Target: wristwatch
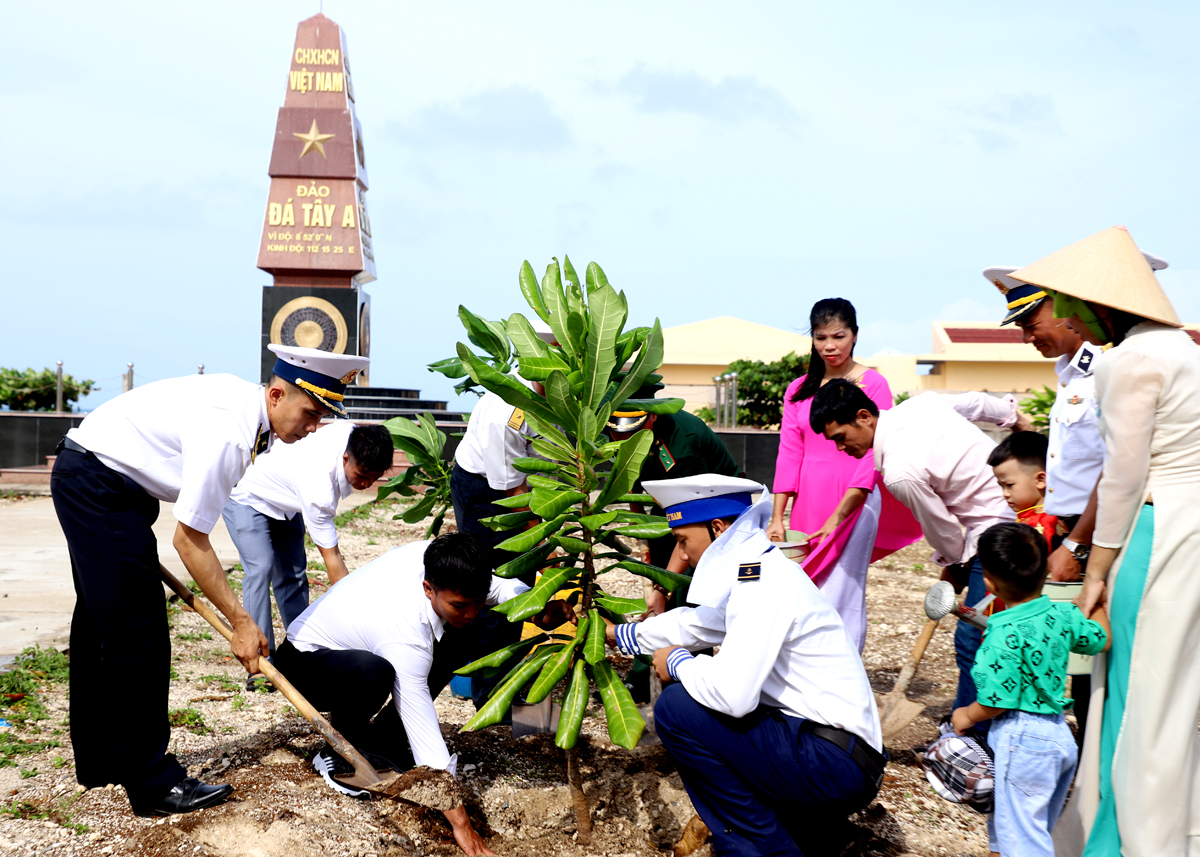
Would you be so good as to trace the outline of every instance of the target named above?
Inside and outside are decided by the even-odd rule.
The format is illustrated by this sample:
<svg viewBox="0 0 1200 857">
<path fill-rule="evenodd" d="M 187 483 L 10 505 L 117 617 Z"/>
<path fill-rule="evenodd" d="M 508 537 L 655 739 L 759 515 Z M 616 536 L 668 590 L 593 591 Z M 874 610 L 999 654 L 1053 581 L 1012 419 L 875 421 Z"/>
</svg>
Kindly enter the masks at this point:
<svg viewBox="0 0 1200 857">
<path fill-rule="evenodd" d="M 1062 546 L 1067 548 L 1077 561 L 1084 562 L 1088 559 L 1090 552 L 1091 546 L 1082 544 L 1074 541 L 1069 538 L 1063 538 L 1061 542 Z"/>
</svg>

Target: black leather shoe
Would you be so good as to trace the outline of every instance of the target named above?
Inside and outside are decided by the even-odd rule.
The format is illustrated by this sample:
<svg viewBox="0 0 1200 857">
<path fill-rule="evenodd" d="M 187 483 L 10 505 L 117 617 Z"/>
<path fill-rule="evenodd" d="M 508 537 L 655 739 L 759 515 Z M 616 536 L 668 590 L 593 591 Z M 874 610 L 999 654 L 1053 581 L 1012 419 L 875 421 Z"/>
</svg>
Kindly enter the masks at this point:
<svg viewBox="0 0 1200 857">
<path fill-rule="evenodd" d="M 136 813 L 145 816 L 162 816 L 186 813 L 215 806 L 228 798 L 234 790 L 233 786 L 227 784 L 214 786 L 205 784 L 194 778 L 185 777 L 148 811 Z"/>
</svg>

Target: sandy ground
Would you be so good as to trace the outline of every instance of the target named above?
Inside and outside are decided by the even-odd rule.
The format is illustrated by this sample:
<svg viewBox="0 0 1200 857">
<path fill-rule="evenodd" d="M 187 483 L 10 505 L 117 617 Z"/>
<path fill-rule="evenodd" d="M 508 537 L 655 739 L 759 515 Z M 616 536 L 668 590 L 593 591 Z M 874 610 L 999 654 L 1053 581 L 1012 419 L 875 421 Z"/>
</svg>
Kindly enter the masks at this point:
<svg viewBox="0 0 1200 857">
<path fill-rule="evenodd" d="M 193 776 L 236 785 L 235 799 L 211 811 L 161 820 L 134 818 L 119 786 L 84 791 L 75 784 L 67 730 L 66 688 L 46 685 L 41 694 L 51 715 L 20 735 L 29 740 L 55 738 L 62 746 L 20 758 L 20 767 L 0 767 L 0 853 L 18 855 L 205 855 L 209 857 L 356 857 L 360 855 L 447 855 L 459 853 L 441 814 L 401 803 L 360 801 L 333 793 L 313 771 L 308 761 L 322 742 L 279 693 L 246 692 L 243 669 L 230 657 L 224 641 L 195 614 L 172 605 L 173 666 L 179 678 L 171 684 L 170 708 L 192 724 L 172 729 L 172 749 Z M 436 702 L 446 738 L 460 756 L 459 769 L 472 817 L 497 853 L 513 855 L 611 855 L 668 853 L 693 810 L 670 758 L 659 745 L 624 750 L 607 743 L 601 708 L 592 700 L 581 743 L 586 791 L 595 826 L 591 847 L 580 848 L 568 799 L 563 756 L 547 735 L 515 739 L 506 725 L 462 736 L 456 730 L 472 714 L 472 705 L 443 693 Z M 951 619 L 936 632 L 908 696 L 928 705 L 923 714 L 890 747 L 893 758 L 878 800 L 853 820 L 842 855 L 978 855 L 987 853 L 984 817 L 938 799 L 928 787 L 909 748 L 935 735 L 937 719 L 949 711 L 955 679 Z M 872 566 L 868 592 L 871 622 L 864 661 L 877 691 L 889 691 L 923 624 L 922 596 L 938 575 L 927 546 L 921 542 Z M 341 547 L 353 569 L 397 544 L 423 537 L 423 528 L 392 520 L 396 504 L 373 505 L 342 527 Z M 615 595 L 640 593 L 640 578 L 603 581 Z M 325 591 L 325 574 L 315 567 L 310 570 L 313 598 Z M 121 706 L 120 688 L 113 688 L 112 705 Z M 710 845 L 696 853 L 709 857 Z M 239 570 L 230 579 L 240 586 Z"/>
</svg>

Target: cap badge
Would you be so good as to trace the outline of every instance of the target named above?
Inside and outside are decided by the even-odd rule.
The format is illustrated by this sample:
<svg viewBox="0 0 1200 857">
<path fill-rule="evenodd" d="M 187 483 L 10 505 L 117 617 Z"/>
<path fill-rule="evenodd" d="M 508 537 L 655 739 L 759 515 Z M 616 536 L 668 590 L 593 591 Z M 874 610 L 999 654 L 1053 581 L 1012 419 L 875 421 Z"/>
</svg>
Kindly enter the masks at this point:
<svg viewBox="0 0 1200 857">
<path fill-rule="evenodd" d="M 349 372 L 340 379 L 341 383 L 347 385 L 351 383 L 355 378 L 360 371 L 356 369 Z"/>
<path fill-rule="evenodd" d="M 1003 284 L 1001 280 L 997 279 L 993 279 L 993 283 L 1001 293 L 1002 295 L 1007 296 L 1009 291 L 1009 288 Z"/>
</svg>

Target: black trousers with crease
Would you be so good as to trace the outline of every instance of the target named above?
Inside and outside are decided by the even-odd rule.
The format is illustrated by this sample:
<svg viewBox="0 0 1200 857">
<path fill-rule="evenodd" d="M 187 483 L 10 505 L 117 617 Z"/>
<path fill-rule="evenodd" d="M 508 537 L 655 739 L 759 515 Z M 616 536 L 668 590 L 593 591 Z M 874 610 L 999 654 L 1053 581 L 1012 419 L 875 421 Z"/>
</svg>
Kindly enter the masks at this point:
<svg viewBox="0 0 1200 857">
<path fill-rule="evenodd" d="M 51 494 L 69 548 L 76 599 L 70 634 L 70 731 L 79 783 L 89 788 L 114 783 L 124 786 L 135 811 L 147 811 L 185 776 L 185 769 L 166 751 L 169 743 L 168 701 L 171 650 L 164 592 L 158 564 L 157 542 L 151 528 L 159 513 L 159 503 L 132 480 L 108 468 L 93 455 L 61 448 L 52 473 Z"/>
</svg>

